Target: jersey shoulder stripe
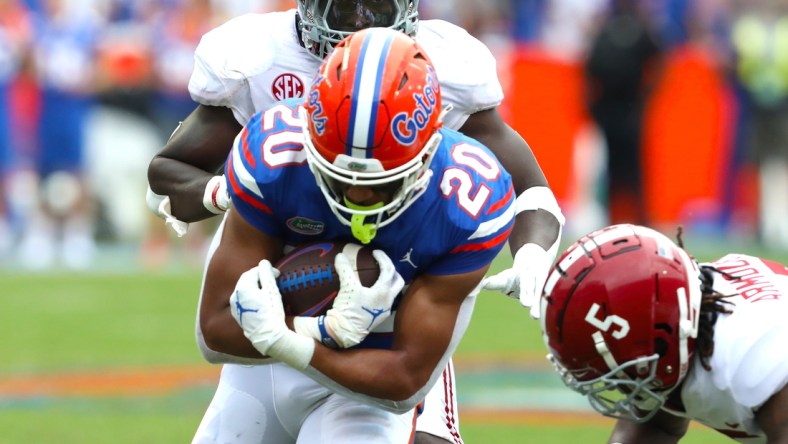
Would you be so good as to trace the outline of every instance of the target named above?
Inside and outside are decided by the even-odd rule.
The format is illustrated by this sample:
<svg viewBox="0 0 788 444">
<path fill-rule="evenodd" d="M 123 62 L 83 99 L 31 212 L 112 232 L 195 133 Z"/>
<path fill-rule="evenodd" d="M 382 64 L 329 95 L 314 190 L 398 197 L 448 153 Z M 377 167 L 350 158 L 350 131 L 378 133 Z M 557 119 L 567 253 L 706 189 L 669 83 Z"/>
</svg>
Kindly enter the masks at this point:
<svg viewBox="0 0 788 444">
<path fill-rule="evenodd" d="M 297 99 L 289 99 L 275 104 L 266 110 L 255 114 L 236 138 L 225 167 L 231 197 L 234 203 L 238 200 L 253 208 L 272 214 L 272 210 L 279 207 L 278 203 L 288 195 L 288 185 L 295 179 L 295 170 L 287 167 L 298 167 L 305 164 L 306 158 L 302 143 L 302 122 L 298 113 L 303 100 Z"/>
<path fill-rule="evenodd" d="M 268 214 L 272 213 L 271 209 L 263 202 L 263 195 L 257 184 L 253 174 L 250 170 L 248 161 L 246 156 L 241 156 L 239 152 L 245 148 L 239 148 L 238 143 L 242 139 L 241 146 L 245 145 L 248 151 L 248 145 L 244 136 L 247 133 L 246 128 L 240 136 L 236 139 L 236 143 L 232 150 L 226 166 L 226 175 L 230 188 L 230 192 L 231 198 L 238 198 L 255 208 L 260 210 Z"/>
<path fill-rule="evenodd" d="M 429 271 L 437 274 L 449 274 L 474 270 L 489 263 L 497 254 L 507 241 L 513 226 L 516 206 L 511 177 L 491 151 L 477 141 L 452 130 L 442 129 L 442 142 L 431 167 L 435 173 L 436 193 L 431 199 L 440 213 L 434 217 L 442 222 L 440 232 L 445 237 L 450 255 L 439 260 Z"/>
<path fill-rule="evenodd" d="M 453 253 L 480 251 L 488 250 L 501 247 L 508 239 L 512 229 L 511 221 L 507 229 L 496 236 L 489 239 L 483 242 L 469 243 L 458 247 L 451 251 Z"/>
</svg>

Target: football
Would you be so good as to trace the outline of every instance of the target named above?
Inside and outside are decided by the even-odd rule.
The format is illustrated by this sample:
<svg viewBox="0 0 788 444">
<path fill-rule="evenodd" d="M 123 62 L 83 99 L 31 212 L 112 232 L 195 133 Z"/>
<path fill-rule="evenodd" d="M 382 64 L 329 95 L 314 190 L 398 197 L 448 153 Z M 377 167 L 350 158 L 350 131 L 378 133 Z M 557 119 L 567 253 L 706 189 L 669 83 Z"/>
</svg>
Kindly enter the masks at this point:
<svg viewBox="0 0 788 444">
<path fill-rule="evenodd" d="M 380 272 L 378 264 L 372 254 L 372 249 L 353 243 L 338 241 L 326 241 L 302 245 L 289 252 L 274 265 L 281 273 L 277 281 L 286 315 L 299 316 L 319 316 L 326 313 L 331 307 L 340 287 L 340 281 L 335 268 L 334 259 L 341 252 L 346 254 L 360 279 L 361 284 L 367 287 L 372 286 L 377 280 Z"/>
</svg>

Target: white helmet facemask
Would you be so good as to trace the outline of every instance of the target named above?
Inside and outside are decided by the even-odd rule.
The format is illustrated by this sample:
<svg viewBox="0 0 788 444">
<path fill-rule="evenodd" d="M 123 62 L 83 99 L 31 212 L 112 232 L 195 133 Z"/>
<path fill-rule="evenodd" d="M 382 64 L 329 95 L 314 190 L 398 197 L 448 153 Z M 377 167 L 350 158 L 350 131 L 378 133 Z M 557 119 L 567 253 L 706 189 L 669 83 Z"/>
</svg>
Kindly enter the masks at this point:
<svg viewBox="0 0 788 444">
<path fill-rule="evenodd" d="M 300 18 L 300 31 L 303 44 L 317 59 L 323 60 L 336 44 L 354 32 L 364 28 L 375 27 L 385 27 L 403 32 L 411 36 L 415 36 L 418 24 L 418 0 L 392 0 L 388 2 L 376 2 L 380 5 L 366 3 L 362 0 L 298 0 L 298 11 Z"/>
</svg>

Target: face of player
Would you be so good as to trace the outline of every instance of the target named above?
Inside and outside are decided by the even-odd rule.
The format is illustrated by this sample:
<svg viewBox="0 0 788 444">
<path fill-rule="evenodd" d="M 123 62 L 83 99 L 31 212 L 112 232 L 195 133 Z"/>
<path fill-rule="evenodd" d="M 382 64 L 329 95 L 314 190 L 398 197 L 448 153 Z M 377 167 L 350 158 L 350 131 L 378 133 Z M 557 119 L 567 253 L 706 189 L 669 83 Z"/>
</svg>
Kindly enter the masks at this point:
<svg viewBox="0 0 788 444">
<path fill-rule="evenodd" d="M 352 32 L 371 27 L 387 27 L 393 25 L 395 20 L 396 10 L 395 2 L 391 0 L 333 0 L 326 15 L 326 19 L 328 26 L 332 29 L 339 31 Z M 320 10 L 324 10 L 328 0 L 320 0 Z"/>
<path fill-rule="evenodd" d="M 399 183 L 392 185 L 371 187 L 367 186 L 348 185 L 340 187 L 341 193 L 347 201 L 359 207 L 373 207 L 381 203 L 384 205 L 392 201 L 393 196 L 401 184 Z"/>
</svg>

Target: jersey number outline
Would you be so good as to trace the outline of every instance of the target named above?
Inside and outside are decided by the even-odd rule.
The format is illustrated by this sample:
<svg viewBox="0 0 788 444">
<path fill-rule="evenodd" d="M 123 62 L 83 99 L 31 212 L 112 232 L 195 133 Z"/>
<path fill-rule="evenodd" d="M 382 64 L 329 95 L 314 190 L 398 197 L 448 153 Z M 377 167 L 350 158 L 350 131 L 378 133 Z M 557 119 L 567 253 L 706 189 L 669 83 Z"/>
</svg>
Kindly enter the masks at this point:
<svg viewBox="0 0 788 444">
<path fill-rule="evenodd" d="M 617 315 L 606 316 L 603 320 L 597 318 L 596 316 L 600 308 L 600 304 L 594 303 L 589 310 L 584 320 L 601 331 L 602 331 L 607 333 L 614 324 L 620 328 L 616 331 L 611 332 L 611 336 L 616 339 L 621 339 L 627 336 L 630 329 L 629 321 Z"/>
<path fill-rule="evenodd" d="M 446 169 L 441 177 L 440 188 L 442 194 L 446 199 L 456 195 L 458 205 L 467 213 L 475 219 L 479 214 L 492 193 L 491 189 L 483 182 L 476 187 L 472 175 L 463 168 L 455 166 Z M 454 146 L 451 150 L 451 156 L 455 163 L 471 169 L 484 179 L 492 181 L 498 178 L 501 173 L 501 169 L 497 161 L 487 152 L 478 146 L 464 142 Z"/>
<path fill-rule="evenodd" d="M 303 164 L 306 160 L 306 152 L 303 146 L 303 132 L 291 129 L 293 127 L 301 127 L 303 123 L 298 115 L 301 105 L 294 110 L 284 105 L 278 104 L 264 112 L 261 124 L 264 131 L 270 131 L 276 128 L 277 124 L 281 122 L 285 125 L 285 129 L 269 134 L 262 142 L 263 161 L 271 168 L 278 168 L 287 166 Z"/>
<path fill-rule="evenodd" d="M 476 186 L 472 174 L 459 166 L 463 166 L 471 170 L 486 180 L 496 180 L 501 174 L 500 165 L 490 154 L 478 146 L 464 142 L 454 146 L 451 151 L 452 158 L 457 165 L 447 168 L 441 177 L 440 188 L 442 194 L 446 199 L 456 195 L 458 205 L 473 218 L 477 217 L 493 192 L 484 182 Z M 301 164 L 306 161 L 306 152 L 303 146 L 303 132 L 285 129 L 268 135 L 262 143 L 263 160 L 270 168 L 278 168 L 296 164 Z M 278 122 L 282 122 L 287 128 L 299 127 L 303 124 L 298 114 L 298 109 L 294 110 L 284 105 L 277 105 L 264 112 L 261 124 L 265 132 L 275 128 Z"/>
</svg>

